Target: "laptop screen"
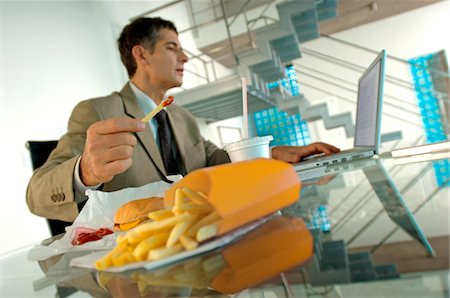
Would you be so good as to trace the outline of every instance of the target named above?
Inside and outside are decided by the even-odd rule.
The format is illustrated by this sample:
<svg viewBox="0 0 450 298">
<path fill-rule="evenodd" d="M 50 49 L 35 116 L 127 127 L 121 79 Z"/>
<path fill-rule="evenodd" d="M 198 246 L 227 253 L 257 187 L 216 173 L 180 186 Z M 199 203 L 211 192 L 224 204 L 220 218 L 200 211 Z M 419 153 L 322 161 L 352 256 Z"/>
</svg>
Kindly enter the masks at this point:
<svg viewBox="0 0 450 298">
<path fill-rule="evenodd" d="M 383 68 L 385 55 L 384 50 L 375 60 L 369 68 L 362 76 L 359 81 L 358 90 L 357 109 L 355 131 L 355 138 L 354 147 L 375 147 L 378 151 L 379 129 L 379 119 L 378 111 L 381 107 L 382 89 L 383 80 L 382 76 L 384 75 Z"/>
</svg>

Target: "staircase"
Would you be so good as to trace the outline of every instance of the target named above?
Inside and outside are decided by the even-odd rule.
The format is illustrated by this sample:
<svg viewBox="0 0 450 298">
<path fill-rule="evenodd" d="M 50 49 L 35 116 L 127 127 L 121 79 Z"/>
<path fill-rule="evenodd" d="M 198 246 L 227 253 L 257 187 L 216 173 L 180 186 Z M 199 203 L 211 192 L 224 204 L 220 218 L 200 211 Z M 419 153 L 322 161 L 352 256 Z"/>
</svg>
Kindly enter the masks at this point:
<svg viewBox="0 0 450 298">
<path fill-rule="evenodd" d="M 278 101 L 278 105 L 280 109 L 284 110 L 291 114 L 301 113 L 303 120 L 307 122 L 316 121 L 322 119 L 324 123 L 325 129 L 331 129 L 339 127 L 344 127 L 347 137 L 354 137 L 354 126 L 351 113 L 347 112 L 336 115 L 330 115 L 327 104 L 323 103 L 314 105 L 310 105 L 309 101 L 305 97 L 304 95 L 299 95 L 301 96 L 292 97 L 286 100 L 282 100 Z"/>
<path fill-rule="evenodd" d="M 295 97 L 285 101 L 282 100 L 283 95 L 268 91 L 267 83 L 285 78 L 284 68 L 294 60 L 301 57 L 300 43 L 319 37 L 319 22 L 337 16 L 337 0 L 329 0 L 317 1 L 311 0 L 274 2 L 250 0 L 246 7 L 242 1 L 223 1 L 226 10 L 225 15 L 230 19 L 236 20 L 243 8 L 256 7 L 255 4 L 265 5 L 272 4 L 276 9 L 279 21 L 275 22 L 252 31 L 249 35 L 252 40 L 244 43 L 242 37 L 248 34 L 242 33 L 230 40 L 221 41 L 213 44 L 200 46 L 199 49 L 224 65 L 235 69 L 234 74 L 211 83 L 181 92 L 176 95 L 178 102 L 196 116 L 211 121 L 216 121 L 242 116 L 241 77 L 247 77 L 249 113 L 260 110 L 278 106 L 291 112 L 302 111 L 302 119 L 309 121 L 323 119 L 326 128 L 344 127 L 348 137 L 352 137 L 354 133 L 350 112 L 330 117 L 326 104 L 310 105 L 304 96 Z M 224 52 L 233 52 L 237 55 L 234 59 L 223 60 Z M 215 15 L 219 14 L 218 10 L 221 3 L 216 1 L 211 10 Z M 238 48 L 232 45 L 237 40 Z M 204 18 L 206 8 L 202 8 Z M 241 6 L 235 8 L 232 4 Z"/>
</svg>

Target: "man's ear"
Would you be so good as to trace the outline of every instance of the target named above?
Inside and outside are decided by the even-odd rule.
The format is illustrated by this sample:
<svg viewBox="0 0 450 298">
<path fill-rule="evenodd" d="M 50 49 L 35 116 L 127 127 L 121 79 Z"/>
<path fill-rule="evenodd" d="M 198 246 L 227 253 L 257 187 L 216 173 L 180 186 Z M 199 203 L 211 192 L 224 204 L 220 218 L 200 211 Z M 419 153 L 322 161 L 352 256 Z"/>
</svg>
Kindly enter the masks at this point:
<svg viewBox="0 0 450 298">
<path fill-rule="evenodd" d="M 132 49 L 132 54 L 135 60 L 137 65 L 145 65 L 149 64 L 149 63 L 146 57 L 147 50 L 141 45 L 134 45 Z"/>
</svg>

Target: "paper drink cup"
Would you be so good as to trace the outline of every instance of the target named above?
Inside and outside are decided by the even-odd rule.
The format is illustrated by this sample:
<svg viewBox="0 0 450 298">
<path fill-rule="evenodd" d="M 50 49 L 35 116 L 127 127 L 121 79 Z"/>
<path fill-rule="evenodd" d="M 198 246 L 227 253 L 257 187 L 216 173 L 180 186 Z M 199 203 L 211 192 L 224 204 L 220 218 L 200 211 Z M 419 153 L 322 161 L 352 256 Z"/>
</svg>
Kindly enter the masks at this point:
<svg viewBox="0 0 450 298">
<path fill-rule="evenodd" d="M 269 144 L 274 138 L 270 135 L 266 136 L 244 139 L 227 145 L 223 148 L 228 154 L 232 162 L 236 162 L 258 158 L 270 158 Z"/>
</svg>

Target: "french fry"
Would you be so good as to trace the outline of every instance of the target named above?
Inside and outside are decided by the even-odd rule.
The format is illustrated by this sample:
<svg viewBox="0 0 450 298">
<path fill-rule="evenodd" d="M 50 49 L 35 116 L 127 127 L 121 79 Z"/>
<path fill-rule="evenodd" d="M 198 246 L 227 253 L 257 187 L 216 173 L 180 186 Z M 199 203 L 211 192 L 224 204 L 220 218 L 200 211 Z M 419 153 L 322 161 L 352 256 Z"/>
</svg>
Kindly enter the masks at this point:
<svg viewBox="0 0 450 298">
<path fill-rule="evenodd" d="M 179 243 L 169 248 L 160 248 L 154 249 L 149 251 L 148 258 L 150 260 L 159 260 L 173 255 L 183 250 L 183 246 Z"/>
<path fill-rule="evenodd" d="M 186 187 L 183 187 L 181 190 L 184 194 L 196 204 L 201 205 L 210 205 L 210 203 L 201 195 L 196 192 L 193 191 Z"/>
<path fill-rule="evenodd" d="M 172 217 L 173 215 L 172 211 L 169 209 L 162 209 L 164 210 L 159 210 L 151 212 L 148 214 L 148 218 L 154 221 L 158 221 L 167 218 Z"/>
<path fill-rule="evenodd" d="M 97 270 L 103 270 L 112 266 L 113 265 L 112 260 L 110 256 L 106 256 L 100 259 L 95 262 L 95 266 Z"/>
<path fill-rule="evenodd" d="M 166 232 L 167 233 L 160 233 L 149 237 L 139 243 L 133 251 L 132 253 L 136 260 L 140 261 L 145 260 L 148 255 L 148 252 L 152 249 L 162 246 L 167 240 L 169 236 L 170 235 Z"/>
<path fill-rule="evenodd" d="M 185 235 L 181 235 L 179 239 L 180 242 L 186 250 L 191 250 L 195 249 L 198 245 L 198 242 L 189 237 Z"/>
<path fill-rule="evenodd" d="M 185 194 L 178 188 L 175 193 L 175 198 L 174 205 L 172 208 L 172 213 L 175 213 L 173 214 L 178 215 L 182 213 L 179 209 L 179 206 L 183 204 L 185 200 Z"/>
<path fill-rule="evenodd" d="M 118 245 L 118 246 L 122 247 L 126 247 L 129 243 L 128 242 L 127 234 L 126 233 L 122 233 L 117 236 L 116 241 Z"/>
<path fill-rule="evenodd" d="M 212 212 L 214 210 L 211 206 L 207 205 L 199 205 L 191 203 L 185 203 L 178 206 L 177 207 L 177 211 L 180 212 L 186 212 L 198 214 L 204 214 Z"/>
<path fill-rule="evenodd" d="M 142 241 L 147 238 L 145 234 L 131 233 L 127 233 L 127 241 L 129 245 L 127 246 L 132 246 L 136 245 Z"/>
<path fill-rule="evenodd" d="M 139 234 L 147 236 L 154 232 L 158 232 L 159 231 L 168 229 L 172 227 L 177 223 L 180 221 L 186 220 L 190 216 L 187 214 L 183 214 L 181 215 L 175 216 L 164 219 L 159 221 L 155 221 L 147 223 L 142 224 L 129 231 L 128 234 Z"/>
<path fill-rule="evenodd" d="M 169 236 L 167 240 L 166 246 L 167 248 L 171 247 L 178 241 L 180 237 L 195 220 L 198 217 L 188 214 L 187 212 L 187 216 L 189 216 L 188 218 L 183 221 L 178 222 L 175 226 L 171 231 Z"/>
<path fill-rule="evenodd" d="M 192 238 L 195 236 L 196 236 L 198 230 L 203 226 L 208 225 L 220 219 L 220 217 L 218 213 L 214 211 L 215 212 L 213 212 L 206 216 L 201 219 L 189 228 L 189 229 L 185 234 L 190 237 Z"/>
<path fill-rule="evenodd" d="M 135 261 L 135 259 L 131 252 L 127 250 L 118 253 L 111 256 L 112 262 L 114 266 L 122 266 L 124 265 Z"/>
<path fill-rule="evenodd" d="M 196 234 L 196 240 L 199 242 L 205 241 L 206 240 L 212 238 L 217 235 L 218 229 L 218 223 L 214 223 L 200 227 Z"/>
</svg>

